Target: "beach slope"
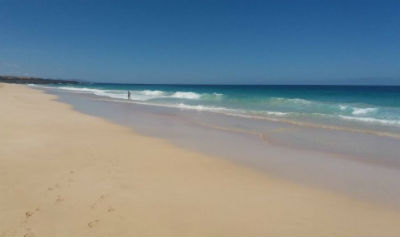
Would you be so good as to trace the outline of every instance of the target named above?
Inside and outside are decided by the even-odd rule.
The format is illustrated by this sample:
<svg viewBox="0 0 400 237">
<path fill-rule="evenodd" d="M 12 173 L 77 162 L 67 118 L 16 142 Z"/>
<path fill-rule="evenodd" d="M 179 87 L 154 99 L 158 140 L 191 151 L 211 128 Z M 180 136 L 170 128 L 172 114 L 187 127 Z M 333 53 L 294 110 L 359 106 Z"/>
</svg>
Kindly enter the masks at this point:
<svg viewBox="0 0 400 237">
<path fill-rule="evenodd" d="M 164 140 L 142 136 L 129 129 L 95 117 L 76 112 L 68 105 L 56 101 L 56 97 L 22 85 L 0 84 L 0 236 L 118 236 L 149 235 L 166 236 L 233 235 L 237 236 L 284 235 L 347 235 L 400 235 L 400 212 L 381 205 L 351 198 L 343 194 L 301 185 L 272 177 L 267 174 L 215 157 L 211 157 L 179 148 Z"/>
</svg>

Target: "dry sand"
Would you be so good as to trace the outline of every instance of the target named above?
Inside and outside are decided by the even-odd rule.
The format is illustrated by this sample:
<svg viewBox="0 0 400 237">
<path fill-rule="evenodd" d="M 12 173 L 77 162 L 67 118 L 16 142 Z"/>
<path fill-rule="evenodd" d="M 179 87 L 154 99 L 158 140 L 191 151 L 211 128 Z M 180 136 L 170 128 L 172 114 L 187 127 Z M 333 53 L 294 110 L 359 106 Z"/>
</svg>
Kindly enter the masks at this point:
<svg viewBox="0 0 400 237">
<path fill-rule="evenodd" d="M 68 105 L 56 101 L 54 96 L 21 85 L 0 84 L 0 236 L 76 236 L 191 235 L 346 235 L 400 235 L 400 212 L 380 205 L 350 198 L 342 194 L 305 186 L 274 178 L 260 172 L 215 157 L 211 157 L 178 148 L 166 141 L 136 134 L 132 130 L 101 119 L 76 112 Z"/>
</svg>

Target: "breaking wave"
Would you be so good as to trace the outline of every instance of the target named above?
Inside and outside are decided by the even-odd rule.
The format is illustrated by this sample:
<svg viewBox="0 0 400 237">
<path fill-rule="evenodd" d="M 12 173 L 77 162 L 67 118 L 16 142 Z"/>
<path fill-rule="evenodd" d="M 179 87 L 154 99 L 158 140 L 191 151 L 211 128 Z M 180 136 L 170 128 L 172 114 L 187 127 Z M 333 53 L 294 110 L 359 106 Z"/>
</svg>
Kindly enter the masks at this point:
<svg viewBox="0 0 400 237">
<path fill-rule="evenodd" d="M 309 105 L 314 103 L 313 101 L 297 98 L 288 98 L 274 97 L 270 97 L 267 102 L 269 103 L 282 104 L 302 104 Z"/>
<path fill-rule="evenodd" d="M 353 108 L 353 110 L 352 114 L 355 115 L 363 115 L 375 112 L 377 111 L 377 108 Z"/>
<path fill-rule="evenodd" d="M 221 113 L 236 116 L 250 118 L 280 118 L 284 120 L 314 119 L 321 122 L 325 121 L 336 121 L 341 123 L 344 121 L 349 121 L 349 123 L 372 124 L 386 126 L 393 126 L 400 127 L 400 109 L 397 107 L 373 106 L 367 103 L 345 103 L 325 100 L 313 99 L 274 97 L 265 96 L 257 97 L 251 94 L 235 94 L 231 92 L 224 93 L 200 90 L 190 88 L 183 90 L 172 90 L 168 88 L 161 90 L 146 89 L 142 90 L 135 89 L 133 90 L 127 89 L 99 88 L 65 86 L 34 86 L 37 87 L 57 89 L 71 92 L 91 94 L 121 100 L 127 100 L 127 90 L 131 91 L 131 100 L 137 103 L 177 108 L 184 110 L 205 111 Z"/>
<path fill-rule="evenodd" d="M 174 98 L 189 99 L 200 99 L 201 95 L 197 93 L 191 92 L 176 92 L 170 96 Z"/>
<path fill-rule="evenodd" d="M 213 99 L 217 99 L 224 95 L 220 93 L 215 93 L 209 94 L 205 93 L 203 94 L 187 91 L 181 91 L 171 92 L 156 90 L 131 90 L 131 99 L 135 101 L 145 101 L 157 99 L 184 99 L 188 100 Z M 104 96 L 117 99 L 127 99 L 127 90 L 113 90 L 99 89 L 89 88 L 67 87 L 55 87 L 59 89 L 80 93 L 88 93 L 100 96 Z"/>
<path fill-rule="evenodd" d="M 341 119 L 355 121 L 361 122 L 378 124 L 383 125 L 389 125 L 400 126 L 400 120 L 394 120 L 380 119 L 369 117 L 364 117 L 346 116 L 341 115 L 339 116 Z"/>
</svg>

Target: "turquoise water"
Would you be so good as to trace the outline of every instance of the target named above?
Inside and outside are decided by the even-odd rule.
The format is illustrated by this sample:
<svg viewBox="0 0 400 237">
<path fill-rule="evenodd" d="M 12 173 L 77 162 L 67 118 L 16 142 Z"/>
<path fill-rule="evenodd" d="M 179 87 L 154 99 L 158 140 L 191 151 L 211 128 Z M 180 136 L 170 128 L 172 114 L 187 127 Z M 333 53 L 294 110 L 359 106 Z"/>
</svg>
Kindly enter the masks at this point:
<svg viewBox="0 0 400 237">
<path fill-rule="evenodd" d="M 239 85 L 235 86 L 221 85 L 144 85 L 122 84 L 84 84 L 69 86 L 55 86 L 61 90 L 82 93 L 87 93 L 119 100 L 127 100 L 127 91 L 131 92 L 131 101 L 150 105 L 172 107 L 187 110 L 207 111 L 235 116 L 247 117 L 257 119 L 272 119 L 290 121 L 300 121 L 321 124 L 326 123 L 347 126 L 356 126 L 389 130 L 400 128 L 400 87 L 370 86 L 261 86 Z"/>
</svg>

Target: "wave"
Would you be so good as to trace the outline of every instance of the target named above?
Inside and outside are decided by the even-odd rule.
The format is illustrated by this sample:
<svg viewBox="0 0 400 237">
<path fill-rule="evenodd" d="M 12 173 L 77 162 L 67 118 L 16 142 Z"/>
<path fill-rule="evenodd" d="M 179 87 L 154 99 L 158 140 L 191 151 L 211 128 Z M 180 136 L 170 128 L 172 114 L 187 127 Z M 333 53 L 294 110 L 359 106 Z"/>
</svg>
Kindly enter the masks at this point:
<svg viewBox="0 0 400 237">
<path fill-rule="evenodd" d="M 103 96 L 118 99 L 127 99 L 127 93 L 126 91 L 118 90 L 111 90 L 97 89 L 89 88 L 67 87 L 55 87 L 58 89 L 70 91 L 80 93 L 88 93 L 100 96 Z M 151 99 L 157 98 L 164 97 L 164 92 L 155 90 L 154 91 L 150 90 L 145 90 L 141 91 L 131 91 L 131 99 L 133 100 L 144 101 Z"/>
<path fill-rule="evenodd" d="M 182 103 L 176 104 L 158 104 L 144 103 L 142 104 L 149 105 L 154 105 L 164 107 L 170 107 L 191 110 L 202 111 L 215 112 L 219 112 L 228 115 L 241 117 L 252 118 L 259 118 L 268 115 L 268 116 L 279 117 L 287 116 L 288 115 L 292 113 L 279 112 L 275 111 L 258 111 L 252 110 L 234 109 L 223 107 L 212 106 L 200 105 L 190 105 Z"/>
<path fill-rule="evenodd" d="M 140 91 L 137 93 L 142 93 L 143 95 L 152 96 L 163 96 L 166 94 L 162 91 L 156 90 L 142 90 L 144 91 Z"/>
<path fill-rule="evenodd" d="M 351 113 L 353 115 L 364 115 L 368 114 L 375 113 L 378 111 L 378 108 L 362 108 L 349 105 L 341 105 L 343 104 L 339 105 L 338 104 L 340 111 Z"/>
<path fill-rule="evenodd" d="M 328 102 L 314 101 L 297 98 L 293 98 L 289 99 L 285 98 L 273 97 L 269 99 L 273 104 L 281 106 L 281 107 L 290 108 L 299 112 L 303 110 L 308 112 L 317 111 L 327 114 L 352 115 L 358 116 L 362 116 L 374 114 L 378 112 L 378 108 L 369 107 L 365 108 L 359 107 L 349 104 L 339 104 Z"/>
<path fill-rule="evenodd" d="M 305 105 L 313 104 L 314 102 L 309 100 L 298 98 L 286 98 L 276 97 L 272 97 L 268 99 L 269 104 L 270 103 L 275 103 L 294 104 L 307 104 Z"/>
<path fill-rule="evenodd" d="M 213 94 L 203 93 L 203 94 L 187 91 L 181 91 L 171 92 L 156 90 L 130 90 L 131 94 L 131 99 L 135 101 L 146 101 L 156 99 L 173 99 L 194 100 L 198 100 L 203 99 L 208 100 L 219 99 L 224 95 L 220 93 L 211 93 Z M 99 89 L 80 87 L 68 87 L 62 86 L 60 87 L 47 87 L 49 88 L 53 88 L 75 92 L 80 93 L 88 93 L 100 96 L 104 96 L 112 98 L 121 99 L 127 99 L 127 90 L 113 90 Z"/>
<path fill-rule="evenodd" d="M 178 107 L 176 108 L 184 109 L 202 111 L 219 112 L 238 112 L 238 110 L 230 109 L 223 107 L 208 106 L 202 105 L 189 105 L 182 103 L 180 103 L 174 106 Z M 172 105 L 171 107 L 173 107 Z"/>
<path fill-rule="evenodd" d="M 267 110 L 261 111 L 256 111 L 252 110 L 250 111 L 245 111 L 248 113 L 254 115 L 261 115 L 262 117 L 262 115 L 266 116 L 264 115 L 271 116 L 269 115 L 281 117 L 287 116 L 291 114 L 295 114 L 293 113 L 286 112 L 272 111 L 265 111 Z"/>
<path fill-rule="evenodd" d="M 79 93 L 88 93 L 93 94 L 98 96 L 102 96 L 114 98 L 119 99 L 125 99 L 127 98 L 127 94 L 124 92 L 116 90 L 105 90 L 89 88 L 85 88 L 69 87 L 56 87 L 59 89 L 76 92 Z"/>
<path fill-rule="evenodd" d="M 349 116 L 339 115 L 340 118 L 345 120 L 349 120 L 362 122 L 379 124 L 384 125 L 400 126 L 400 120 L 394 120 L 380 119 L 369 117 L 361 117 Z"/>
<path fill-rule="evenodd" d="M 176 108 L 186 110 L 194 110 L 199 111 L 214 112 L 223 114 L 231 116 L 247 118 L 260 119 L 264 119 L 268 117 L 274 118 L 275 117 L 283 117 L 293 113 L 280 112 L 276 111 L 257 111 L 253 110 L 235 109 L 223 107 L 204 105 L 198 104 L 200 105 L 191 105 L 183 103 L 174 104 L 164 103 L 157 103 L 145 101 L 138 101 L 133 103 L 144 105 L 163 107 L 172 108 Z"/>
<path fill-rule="evenodd" d="M 248 102 L 247 98 L 238 100 L 231 100 L 232 97 L 224 97 L 224 94 L 218 93 L 198 93 L 191 91 L 183 91 L 146 90 L 131 90 L 131 100 L 137 103 L 190 110 L 215 112 L 222 113 L 229 115 L 251 118 L 270 118 L 282 120 L 288 119 L 302 121 L 307 121 L 311 118 L 317 121 L 326 122 L 345 120 L 361 123 L 366 123 L 389 126 L 400 126 L 400 120 L 399 111 L 394 111 L 384 107 L 375 108 L 370 105 L 344 103 L 340 104 L 336 103 L 313 100 L 307 100 L 299 98 L 287 98 L 275 97 L 267 98 L 268 104 L 259 103 L 254 105 Z M 127 101 L 127 90 L 103 89 L 82 87 L 60 86 L 35 86 L 36 87 L 57 89 L 80 93 L 85 93 Z"/>
<path fill-rule="evenodd" d="M 200 99 L 201 95 L 197 93 L 191 92 L 176 92 L 172 94 L 171 97 L 175 98 L 188 99 Z"/>
<path fill-rule="evenodd" d="M 375 108 L 353 108 L 353 110 L 352 114 L 355 115 L 364 115 L 375 112 L 379 109 Z"/>
</svg>

